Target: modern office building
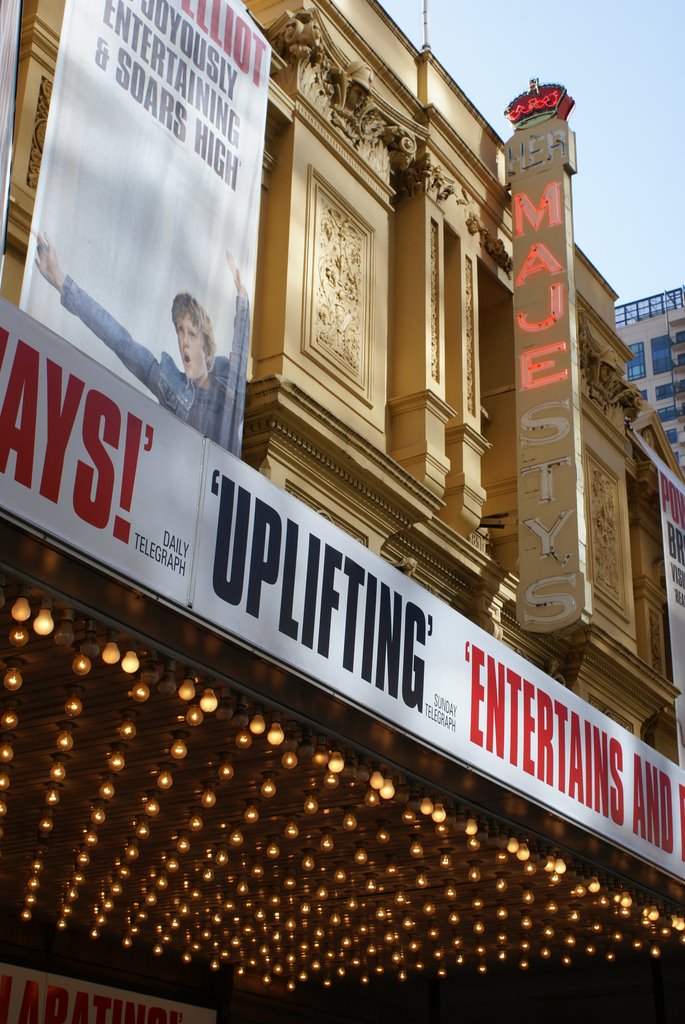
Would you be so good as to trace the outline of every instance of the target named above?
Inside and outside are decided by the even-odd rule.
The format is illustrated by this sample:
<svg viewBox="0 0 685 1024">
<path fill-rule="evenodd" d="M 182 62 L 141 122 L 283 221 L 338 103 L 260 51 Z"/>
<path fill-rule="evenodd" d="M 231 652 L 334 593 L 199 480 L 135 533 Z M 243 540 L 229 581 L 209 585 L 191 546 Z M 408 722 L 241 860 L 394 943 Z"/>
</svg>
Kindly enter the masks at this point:
<svg viewBox="0 0 685 1024">
<path fill-rule="evenodd" d="M 682 286 L 635 301 L 616 305 L 616 328 L 619 335 L 634 355 L 627 365 L 627 379 L 640 389 L 643 398 L 653 406 L 662 422 L 669 442 L 680 464 L 685 457 L 685 432 L 683 428 L 683 400 L 685 396 L 685 351 L 682 347 L 685 342 L 685 291 Z"/>
<path fill-rule="evenodd" d="M 570 188 L 574 149 L 562 87 L 532 85 L 518 106 L 521 129 L 505 144 L 431 52 L 413 47 L 378 0 L 248 0 L 247 7 L 272 46 L 260 226 L 242 460 L 235 459 L 149 401 L 145 415 L 157 441 L 168 428 L 178 446 L 148 448 L 154 469 L 134 481 L 148 495 L 145 530 L 133 496 L 109 480 L 110 511 L 93 526 L 94 471 L 117 446 L 98 409 L 116 419 L 131 399 L 127 384 L 17 309 L 25 264 L 36 256 L 30 229 L 62 23 L 63 0 L 24 0 L 14 158 L 0 325 L 0 1024 L 217 1024 L 402 1021 L 435 1024 L 469 1015 L 574 1021 L 679 1019 L 685 985 L 685 776 L 680 769 L 657 473 L 625 421 L 680 475 L 660 420 L 624 378 L 631 351 L 615 330 L 614 292 L 572 240 Z M 224 0 L 103 1 L 106 22 L 175 17 L 219 35 Z M 69 397 L 80 384 L 94 398 L 87 430 Z M 38 377 L 49 389 L 53 435 L 45 442 Z M 119 547 L 123 519 L 135 521 L 136 557 Z M 555 118 L 524 127 L 556 92 Z M 166 527 L 175 515 L 187 524 L 183 536 Z"/>
</svg>

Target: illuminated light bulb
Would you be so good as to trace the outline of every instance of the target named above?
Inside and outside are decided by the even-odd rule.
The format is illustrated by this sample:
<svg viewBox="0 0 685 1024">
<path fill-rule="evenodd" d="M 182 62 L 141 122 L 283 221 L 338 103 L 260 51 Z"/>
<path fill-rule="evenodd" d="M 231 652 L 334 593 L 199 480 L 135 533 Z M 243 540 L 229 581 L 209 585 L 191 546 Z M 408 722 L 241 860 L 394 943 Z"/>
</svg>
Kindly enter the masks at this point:
<svg viewBox="0 0 685 1024">
<path fill-rule="evenodd" d="M 445 884 L 444 895 L 445 899 L 450 900 L 455 900 L 458 894 L 457 887 L 455 881 L 448 879 Z"/>
<path fill-rule="evenodd" d="M 124 717 L 117 730 L 121 738 L 128 741 L 136 737 L 137 729 L 134 719 L 129 716 Z"/>
<path fill-rule="evenodd" d="M 336 789 L 339 785 L 339 778 L 338 774 L 331 772 L 326 772 L 324 776 L 323 783 L 324 787 L 328 789 Z"/>
<path fill-rule="evenodd" d="M 280 848 L 275 838 L 271 839 L 266 848 L 266 856 L 270 859 L 277 859 L 280 854 Z"/>
<path fill-rule="evenodd" d="M 91 822 L 96 825 L 100 825 L 104 823 L 106 819 L 106 814 L 105 807 L 102 801 L 98 800 L 93 803 L 90 816 Z"/>
<path fill-rule="evenodd" d="M 11 661 L 9 661 L 7 670 L 4 675 L 3 682 L 6 689 L 11 692 L 15 692 L 21 688 L 23 681 L 19 663 Z"/>
<path fill-rule="evenodd" d="M 216 803 L 216 794 L 214 790 L 210 785 L 206 784 L 201 795 L 200 800 L 201 803 L 204 808 L 212 808 Z"/>
<path fill-rule="evenodd" d="M 243 815 L 245 822 L 251 824 L 256 823 L 259 819 L 259 811 L 256 805 L 251 802 L 247 802 Z"/>
<path fill-rule="evenodd" d="M 14 752 L 10 738 L 6 736 L 0 736 L 0 762 L 6 764 L 10 762 L 14 756 Z"/>
<path fill-rule="evenodd" d="M 396 792 L 394 783 L 391 777 L 386 777 L 383 782 L 383 784 L 378 791 L 381 798 L 388 801 L 394 797 Z"/>
<path fill-rule="evenodd" d="M 236 745 L 241 749 L 248 749 L 252 744 L 252 734 L 248 729 L 242 728 L 236 733 L 235 740 Z"/>
<path fill-rule="evenodd" d="M 19 648 L 24 646 L 28 643 L 30 636 L 28 628 L 23 624 L 16 624 L 10 629 L 8 637 L 12 646 Z"/>
<path fill-rule="evenodd" d="M 59 783 L 51 783 L 46 786 L 45 797 L 45 803 L 49 806 L 54 806 L 59 803 L 60 797 Z"/>
<path fill-rule="evenodd" d="M 599 881 L 596 876 L 592 876 L 589 880 L 587 884 L 587 889 L 591 894 L 595 894 L 600 891 L 601 886 Z"/>
<path fill-rule="evenodd" d="M 28 600 L 29 588 L 25 586 L 20 586 L 18 595 L 13 604 L 11 610 L 12 619 L 17 622 L 25 622 L 30 618 L 31 612 L 30 606 Z"/>
<path fill-rule="evenodd" d="M 10 786 L 10 776 L 6 768 L 0 768 L 0 791 L 6 791 Z"/>
<path fill-rule="evenodd" d="M 80 650 L 79 650 L 74 657 L 72 663 L 72 671 L 78 676 L 85 676 L 91 671 L 91 662 L 89 657 Z"/>
<path fill-rule="evenodd" d="M 242 831 L 236 827 L 232 831 L 229 837 L 229 842 L 232 847 L 240 847 L 243 843 L 244 839 Z"/>
<path fill-rule="evenodd" d="M 164 791 L 170 789 L 173 785 L 173 775 L 168 766 L 161 766 L 157 775 L 157 787 Z"/>
<path fill-rule="evenodd" d="M 297 838 L 299 834 L 299 829 L 297 823 L 293 820 L 289 820 L 286 824 L 284 828 L 284 834 L 286 838 L 291 839 Z"/>
<path fill-rule="evenodd" d="M 410 845 L 409 851 L 411 856 L 415 858 L 419 858 L 423 857 L 424 851 L 423 846 L 419 839 L 414 839 Z"/>
<path fill-rule="evenodd" d="M 151 817 L 157 816 L 160 810 L 160 806 L 159 801 L 155 793 L 151 792 L 146 795 L 144 806 L 144 810 L 147 815 Z"/>
<path fill-rule="evenodd" d="M 305 850 L 304 855 L 301 862 L 301 866 L 305 872 L 310 872 L 315 869 L 316 865 L 315 859 L 312 850 Z"/>
<path fill-rule="evenodd" d="M 178 835 L 176 845 L 177 852 L 183 854 L 187 853 L 190 849 L 190 842 L 188 834 L 182 830 Z"/>
<path fill-rule="evenodd" d="M 57 646 L 64 647 L 71 647 L 74 642 L 74 630 L 73 625 L 74 617 L 74 613 L 72 609 L 66 608 L 62 614 L 60 622 L 54 634 L 54 641 Z"/>
<path fill-rule="evenodd" d="M 269 799 L 273 798 L 275 795 L 277 790 L 276 783 L 273 777 L 269 772 L 263 776 L 263 780 L 260 789 L 261 794 L 264 798 Z"/>
<path fill-rule="evenodd" d="M 165 860 L 165 864 L 166 870 L 170 873 L 174 873 L 178 870 L 180 865 L 178 860 L 173 852 L 166 855 Z"/>
<path fill-rule="evenodd" d="M 135 674 L 138 670 L 140 666 L 140 662 L 137 654 L 135 650 L 129 649 L 124 655 L 121 661 L 121 667 L 124 672 L 131 675 Z"/>
<path fill-rule="evenodd" d="M 46 595 L 43 599 L 40 609 L 33 622 L 33 628 L 37 635 L 42 636 L 48 636 L 54 631 L 54 621 L 52 615 L 52 599 Z"/>
<path fill-rule="evenodd" d="M 199 811 L 193 811 L 188 818 L 188 827 L 191 832 L 198 832 L 202 830 L 204 824 L 203 819 Z"/>
<path fill-rule="evenodd" d="M 215 712 L 218 706 L 219 702 L 213 687 L 206 687 L 201 696 L 199 702 L 199 706 L 203 713 L 207 714 Z"/>
<path fill-rule="evenodd" d="M 95 847 L 98 843 L 98 835 L 97 831 L 96 826 L 93 825 L 88 827 L 84 833 L 84 842 L 89 846 Z"/>
<path fill-rule="evenodd" d="M 420 811 L 423 815 L 428 816 L 432 815 L 434 810 L 434 803 L 432 799 L 429 795 L 424 794 L 420 801 L 419 808 Z"/>
<path fill-rule="evenodd" d="M 516 854 L 519 848 L 519 843 L 518 839 L 514 836 L 510 836 L 507 841 L 506 849 L 508 853 L 512 854 Z"/>
<path fill-rule="evenodd" d="M 499 920 L 506 920 L 508 917 L 508 911 L 507 907 L 503 905 L 499 905 L 496 909 L 496 915 Z"/>
<path fill-rule="evenodd" d="M 107 759 L 107 762 L 110 769 L 115 772 L 120 772 L 125 766 L 126 760 L 125 762 L 124 750 L 122 746 L 118 744 L 114 744 L 111 748 L 111 751 Z"/>
<path fill-rule="evenodd" d="M 537 871 L 537 865 L 533 860 L 529 860 L 524 863 L 523 868 L 524 873 L 528 875 L 534 875 Z"/>
<path fill-rule="evenodd" d="M 390 842 L 391 835 L 388 826 L 384 823 L 380 823 L 376 835 L 376 839 L 380 844 L 384 845 Z"/>
<path fill-rule="evenodd" d="M 365 865 L 368 861 L 368 855 L 363 845 L 361 844 L 357 844 L 354 856 L 355 863 L 359 865 Z"/>
<path fill-rule="evenodd" d="M 113 665 L 118 663 L 121 657 L 121 653 L 117 641 L 117 635 L 115 631 L 108 631 L 107 636 L 107 641 L 101 653 L 101 657 L 103 662 L 108 665 Z"/>
<path fill-rule="evenodd" d="M 555 862 L 555 872 L 560 875 L 562 875 L 566 872 L 567 868 L 566 864 L 562 857 L 558 857 Z"/>
<path fill-rule="evenodd" d="M 19 717 L 14 702 L 8 701 L 3 706 L 2 714 L 0 717 L 0 725 L 8 731 L 14 730 L 17 726 L 19 722 Z"/>
<path fill-rule="evenodd" d="M 199 705 L 190 705 L 186 711 L 185 720 L 189 726 L 196 727 L 203 723 L 204 717 L 204 713 Z"/>
<path fill-rule="evenodd" d="M 526 843 L 521 843 L 516 853 L 516 857 L 519 861 L 524 862 L 530 859 L 530 851 Z"/>
<path fill-rule="evenodd" d="M 185 734 L 181 733 L 175 733 L 173 741 L 170 748 L 170 755 L 176 760 L 183 760 L 187 755 L 187 746 L 185 740 Z"/>
<path fill-rule="evenodd" d="M 357 827 L 357 819 L 355 815 L 352 811 L 348 810 L 344 814 L 342 822 L 343 829 L 347 831 L 354 831 Z"/>
<path fill-rule="evenodd" d="M 464 831 L 467 836 L 476 836 L 478 832 L 478 824 L 477 819 L 473 817 L 469 817 L 466 821 L 464 827 Z"/>
<path fill-rule="evenodd" d="M 345 761 L 343 756 L 339 750 L 333 750 L 328 759 L 328 771 L 335 774 L 339 774 L 345 769 Z"/>
<path fill-rule="evenodd" d="M 365 806 L 374 807 L 380 804 L 381 797 L 380 799 L 379 791 L 374 789 L 370 787 L 366 792 L 364 798 Z"/>
<path fill-rule="evenodd" d="M 70 717 L 77 717 L 83 712 L 83 704 L 81 697 L 82 689 L 79 687 L 71 690 L 65 702 L 65 713 Z"/>
<path fill-rule="evenodd" d="M 104 800 L 111 800 L 115 794 L 115 787 L 112 778 L 107 775 L 103 775 L 99 790 L 99 796 Z"/>
<path fill-rule="evenodd" d="M 39 830 L 44 834 L 48 834 L 52 831 L 54 824 L 51 810 L 46 810 L 43 814 L 39 821 L 38 826 Z"/>
<path fill-rule="evenodd" d="M 251 718 L 249 724 L 249 730 L 254 735 L 262 735 L 266 730 L 266 722 L 262 712 L 259 708 Z"/>
<path fill-rule="evenodd" d="M 138 678 L 134 683 L 128 695 L 137 703 L 144 703 L 150 698 L 150 687 L 142 678 Z"/>
<path fill-rule="evenodd" d="M 61 752 L 67 752 L 72 749 L 74 742 L 72 731 L 73 726 L 69 723 L 64 723 L 59 727 L 60 729 L 56 741 L 56 745 Z"/>
<path fill-rule="evenodd" d="M 235 772 L 234 765 L 228 757 L 223 756 L 218 768 L 218 776 L 221 781 L 230 781 L 234 776 Z"/>
<path fill-rule="evenodd" d="M 196 680 L 189 674 L 187 674 L 182 681 L 178 689 L 178 697 L 182 700 L 189 703 L 196 697 Z"/>
<path fill-rule="evenodd" d="M 469 880 L 473 883 L 478 883 L 481 879 L 481 874 L 480 870 L 479 865 L 474 862 L 470 864 L 468 875 Z"/>
<path fill-rule="evenodd" d="M 310 793 L 306 795 L 303 806 L 304 812 L 308 814 L 315 814 L 318 810 L 318 802 L 314 793 Z"/>
<path fill-rule="evenodd" d="M 446 812 L 442 803 L 436 801 L 433 811 L 431 815 L 432 820 L 437 823 L 444 822 L 447 816 L 447 812 Z"/>
<path fill-rule="evenodd" d="M 558 904 L 553 900 L 549 900 L 546 904 L 545 909 L 549 914 L 554 914 L 558 912 Z"/>
</svg>

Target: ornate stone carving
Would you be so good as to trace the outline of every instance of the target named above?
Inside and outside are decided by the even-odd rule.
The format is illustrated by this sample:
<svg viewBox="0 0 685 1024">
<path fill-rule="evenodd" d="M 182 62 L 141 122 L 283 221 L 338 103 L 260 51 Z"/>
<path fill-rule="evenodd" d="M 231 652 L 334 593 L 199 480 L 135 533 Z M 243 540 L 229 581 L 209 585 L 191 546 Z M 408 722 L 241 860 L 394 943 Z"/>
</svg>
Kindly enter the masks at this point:
<svg viewBox="0 0 685 1024">
<path fill-rule="evenodd" d="M 373 70 L 363 61 L 347 61 L 324 36 L 317 10 L 304 10 L 279 18 L 270 32 L 270 41 L 275 51 L 286 63 L 285 69 L 275 69 L 275 78 L 291 96 L 298 92 L 312 104 L 331 126 L 335 127 L 379 176 L 388 182 L 391 170 L 407 168 L 416 151 L 416 140 L 407 129 L 393 121 L 391 112 L 372 94 Z"/>
<path fill-rule="evenodd" d="M 313 338 L 315 346 L 333 355 L 336 361 L 341 362 L 357 378 L 361 378 L 365 277 L 366 273 L 365 258 L 366 246 L 363 234 L 359 227 L 343 209 L 334 204 L 324 191 L 318 191 L 315 268 L 316 272 L 314 299 Z"/>
<path fill-rule="evenodd" d="M 494 261 L 499 266 L 504 270 L 508 277 L 511 277 L 513 262 L 511 257 L 507 252 L 502 240 L 494 238 L 489 231 L 482 223 L 475 213 L 471 212 L 466 219 L 466 226 L 471 235 L 479 234 L 481 245 Z"/>
<path fill-rule="evenodd" d="M 475 591 L 474 598 L 470 607 L 471 617 L 475 623 L 496 639 L 501 640 L 503 636 L 503 628 L 501 620 L 501 600 L 498 596 L 488 592 L 485 588 L 477 587 Z"/>
<path fill-rule="evenodd" d="M 657 672 L 662 673 L 661 627 L 659 615 L 653 608 L 649 608 L 648 612 L 649 618 L 649 633 L 650 643 L 651 665 Z"/>
<path fill-rule="evenodd" d="M 588 485 L 591 521 L 593 561 L 594 565 L 593 578 L 595 585 L 611 596 L 623 608 L 623 596 L 619 568 L 621 564 L 618 525 L 618 497 L 616 480 L 597 465 L 589 462 Z"/>
<path fill-rule="evenodd" d="M 34 190 L 37 186 L 43 151 L 48 113 L 52 90 L 52 81 L 43 76 L 40 82 L 33 133 L 28 163 L 26 184 Z"/>
<path fill-rule="evenodd" d="M 430 285 L 431 342 L 431 374 L 433 381 L 440 383 L 439 339 L 439 313 L 440 307 L 439 282 L 439 228 L 437 223 L 431 220 Z"/>
<path fill-rule="evenodd" d="M 608 347 L 603 346 L 592 333 L 585 312 L 581 310 L 578 317 L 578 332 L 582 381 L 586 392 L 592 401 L 611 419 L 618 425 L 622 425 L 626 418 L 632 422 L 636 417 L 642 405 L 642 398 L 638 389 L 624 379 L 624 370 L 614 352 Z"/>
<path fill-rule="evenodd" d="M 465 274 L 465 321 L 466 365 L 466 395 L 468 412 L 474 417 L 476 413 L 475 382 L 475 343 L 474 320 L 474 295 L 473 262 L 469 256 L 465 256 L 464 270 Z"/>
<path fill-rule="evenodd" d="M 440 205 L 456 192 L 454 181 L 446 175 L 442 169 L 434 163 L 429 153 L 425 153 L 412 161 L 401 175 L 401 183 L 397 192 L 397 199 L 407 198 L 422 194 L 427 194 Z M 464 204 L 467 200 L 463 198 L 457 198 L 458 204 Z"/>
<path fill-rule="evenodd" d="M 634 733 L 634 729 L 631 722 L 618 714 L 606 705 L 590 695 L 588 699 L 589 704 L 623 727 L 630 733 Z"/>
</svg>

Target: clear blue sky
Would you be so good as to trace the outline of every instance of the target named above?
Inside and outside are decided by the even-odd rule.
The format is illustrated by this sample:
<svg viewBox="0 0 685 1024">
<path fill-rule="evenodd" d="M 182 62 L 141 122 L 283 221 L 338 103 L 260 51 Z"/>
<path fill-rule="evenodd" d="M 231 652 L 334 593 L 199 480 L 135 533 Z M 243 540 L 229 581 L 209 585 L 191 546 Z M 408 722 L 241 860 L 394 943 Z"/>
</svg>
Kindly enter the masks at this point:
<svg viewBox="0 0 685 1024">
<path fill-rule="evenodd" d="M 575 240 L 618 294 L 621 303 L 685 284 L 685 132 L 683 109 L 685 102 L 685 0 L 567 0 L 566 7 L 522 0 L 513 5 L 502 0 L 429 0 L 431 51 L 502 138 L 506 140 L 512 133 L 502 111 L 511 99 L 526 89 L 530 78 L 563 83 L 577 103 L 569 121 L 577 136 L 578 172 L 573 181 Z M 383 6 L 417 47 L 422 46 L 422 0 L 381 0 Z"/>
</svg>

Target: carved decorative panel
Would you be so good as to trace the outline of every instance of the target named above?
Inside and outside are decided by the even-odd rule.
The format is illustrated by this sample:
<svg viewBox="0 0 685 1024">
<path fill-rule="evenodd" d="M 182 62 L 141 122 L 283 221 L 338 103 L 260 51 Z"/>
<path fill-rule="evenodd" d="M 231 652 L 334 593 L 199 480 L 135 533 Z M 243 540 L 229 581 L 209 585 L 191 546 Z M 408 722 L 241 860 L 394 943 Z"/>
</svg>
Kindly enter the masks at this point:
<svg viewBox="0 0 685 1024">
<path fill-rule="evenodd" d="M 662 648 L 660 615 L 652 608 L 648 608 L 649 620 L 649 631 L 650 643 L 651 665 L 657 672 L 662 673 Z"/>
<path fill-rule="evenodd" d="M 308 218 L 309 230 L 306 275 L 307 302 L 303 345 L 304 351 L 319 362 L 324 361 L 327 370 L 363 396 L 368 397 L 369 383 L 373 231 L 344 201 L 312 173 L 310 183 Z"/>
<path fill-rule="evenodd" d="M 474 313 L 473 263 L 470 257 L 465 256 L 465 315 L 464 319 L 466 350 L 466 388 L 468 412 L 474 417 L 476 412 L 475 389 L 475 346 Z"/>
<path fill-rule="evenodd" d="M 431 221 L 430 254 L 430 304 L 431 326 L 431 377 L 435 382 L 440 383 L 440 348 L 439 344 L 440 328 L 440 289 L 439 266 L 439 228 L 437 222 Z"/>
<path fill-rule="evenodd" d="M 624 611 L 624 590 L 621 569 L 622 564 L 620 534 L 618 484 L 617 479 L 589 457 L 588 461 L 587 488 L 588 488 L 594 585 Z"/>
<path fill-rule="evenodd" d="M 37 186 L 43 151 L 48 114 L 52 90 L 52 81 L 43 76 L 40 82 L 33 133 L 27 172 L 27 185 L 34 190 Z"/>
</svg>

